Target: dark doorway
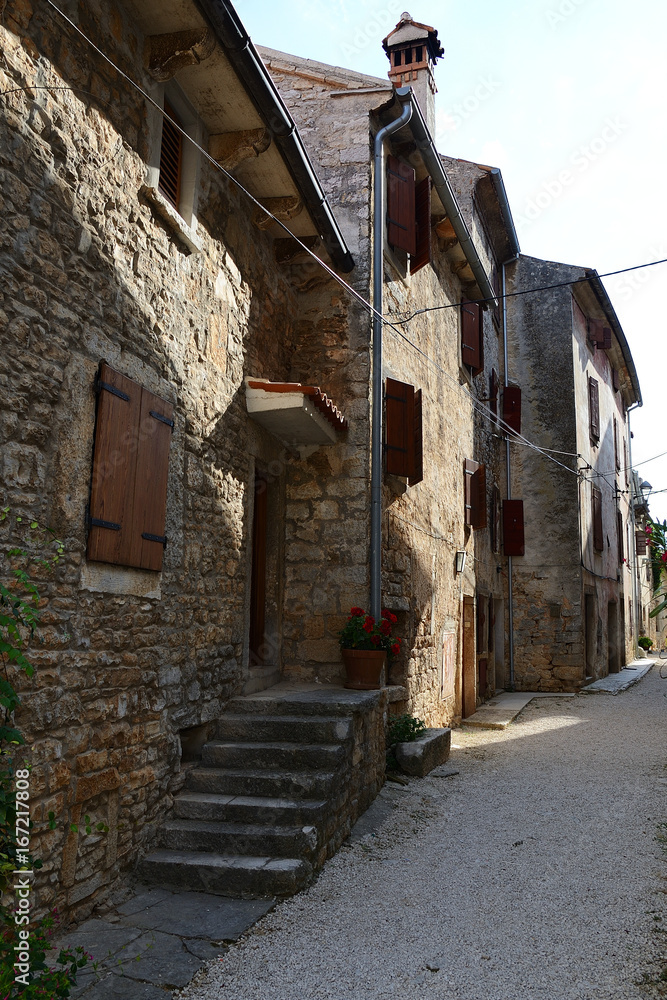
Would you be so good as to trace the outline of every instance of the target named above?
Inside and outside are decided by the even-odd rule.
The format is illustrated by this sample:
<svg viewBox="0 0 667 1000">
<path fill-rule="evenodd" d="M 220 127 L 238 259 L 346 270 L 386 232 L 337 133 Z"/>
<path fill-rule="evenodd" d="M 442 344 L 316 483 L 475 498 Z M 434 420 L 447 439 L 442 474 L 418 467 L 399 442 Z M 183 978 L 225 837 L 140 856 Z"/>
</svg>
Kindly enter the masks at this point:
<svg viewBox="0 0 667 1000">
<path fill-rule="evenodd" d="M 607 630 L 608 654 L 608 673 L 615 673 L 620 671 L 620 667 L 618 651 L 618 606 L 616 602 L 608 602 Z"/>
<path fill-rule="evenodd" d="M 475 632 L 475 598 L 466 596 L 463 600 L 463 644 L 462 667 L 462 717 L 466 718 L 474 713 L 476 708 L 476 655 Z"/>
<path fill-rule="evenodd" d="M 586 593 L 584 610 L 585 614 L 584 632 L 585 634 L 585 677 L 589 678 L 594 676 L 594 667 L 596 643 L 596 630 L 595 595 Z"/>
<path fill-rule="evenodd" d="M 251 666 L 263 664 L 265 653 L 266 591 L 267 521 L 267 503 L 268 491 L 266 478 L 256 470 L 254 484 L 254 506 L 252 532 L 252 555 L 249 644 Z"/>
</svg>

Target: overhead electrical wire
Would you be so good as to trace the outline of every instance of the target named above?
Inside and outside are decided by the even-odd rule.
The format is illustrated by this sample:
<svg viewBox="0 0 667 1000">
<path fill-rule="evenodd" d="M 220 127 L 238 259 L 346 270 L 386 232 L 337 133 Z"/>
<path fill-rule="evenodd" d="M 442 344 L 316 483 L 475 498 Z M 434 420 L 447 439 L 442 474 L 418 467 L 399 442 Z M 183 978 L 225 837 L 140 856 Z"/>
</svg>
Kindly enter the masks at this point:
<svg viewBox="0 0 667 1000">
<path fill-rule="evenodd" d="M 552 457 L 548 449 L 543 449 L 516 431 L 488 407 L 462 386 L 457 380 L 400 330 L 398 326 L 381 313 L 355 289 L 293 233 L 229 172 L 198 143 L 137 83 L 127 74 L 74 23 L 52 0 L 46 0 L 47 4 L 106 62 L 165 119 L 217 170 L 269 217 L 342 287 L 368 311 L 379 318 L 383 325 L 411 347 L 468 399 L 474 409 L 509 434 L 510 439 L 529 447 L 562 469 L 580 478 L 582 474 Z M 588 277 L 506 294 L 505 298 L 588 281 Z M 71 90 L 75 93 L 79 88 L 71 87 L 27 86 L 0 92 L 0 96 L 21 91 L 41 89 L 48 90 Z M 422 309 L 396 322 L 403 323 L 417 315 L 446 308 L 460 307 L 461 303 L 450 304 Z M 599 278 L 667 262 L 667 259 L 611 272 Z M 495 303 L 496 299 L 484 299 L 478 301 Z M 575 457 L 572 453 L 563 453 Z"/>
</svg>

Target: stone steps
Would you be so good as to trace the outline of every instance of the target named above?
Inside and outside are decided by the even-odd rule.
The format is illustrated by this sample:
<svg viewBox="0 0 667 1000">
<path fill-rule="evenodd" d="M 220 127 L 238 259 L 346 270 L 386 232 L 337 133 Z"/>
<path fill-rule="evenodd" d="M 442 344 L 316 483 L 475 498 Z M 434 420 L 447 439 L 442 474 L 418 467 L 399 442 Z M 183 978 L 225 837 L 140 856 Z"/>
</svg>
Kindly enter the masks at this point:
<svg viewBox="0 0 667 1000">
<path fill-rule="evenodd" d="M 174 817 L 181 819 L 200 819 L 227 822 L 258 824 L 262 823 L 275 827 L 283 825 L 290 826 L 313 825 L 320 822 L 327 804 L 325 800 L 305 800 L 299 801 L 283 798 L 249 795 L 229 795 L 207 792 L 184 791 L 177 796 L 174 803 Z"/>
<path fill-rule="evenodd" d="M 387 698 L 380 693 L 279 685 L 277 689 L 231 699 L 229 710 L 218 720 L 215 737 L 202 746 L 200 763 L 186 769 L 184 788 L 175 798 L 172 813 L 158 830 L 157 847 L 138 866 L 139 877 L 147 883 L 245 897 L 282 896 L 292 894 L 307 884 L 315 870 L 342 844 L 354 821 L 378 789 L 379 761 L 384 768 L 383 708 Z"/>
</svg>

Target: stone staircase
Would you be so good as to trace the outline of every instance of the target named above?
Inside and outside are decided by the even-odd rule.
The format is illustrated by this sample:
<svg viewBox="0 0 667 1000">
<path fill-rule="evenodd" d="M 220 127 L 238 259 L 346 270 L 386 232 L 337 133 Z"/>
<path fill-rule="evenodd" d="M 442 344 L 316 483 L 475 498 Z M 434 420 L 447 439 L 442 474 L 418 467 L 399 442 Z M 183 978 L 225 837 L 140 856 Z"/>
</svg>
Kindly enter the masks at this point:
<svg viewBox="0 0 667 1000">
<path fill-rule="evenodd" d="M 347 836 L 358 816 L 366 809 L 381 787 L 384 770 L 384 719 L 389 691 L 357 692 L 333 687 L 280 684 L 270 690 L 233 699 L 217 725 L 216 738 L 203 745 L 201 762 L 188 771 L 183 790 L 175 797 L 173 811 L 158 831 L 158 848 L 141 861 L 137 872 L 143 882 L 244 897 L 286 896 L 300 890 Z"/>
</svg>

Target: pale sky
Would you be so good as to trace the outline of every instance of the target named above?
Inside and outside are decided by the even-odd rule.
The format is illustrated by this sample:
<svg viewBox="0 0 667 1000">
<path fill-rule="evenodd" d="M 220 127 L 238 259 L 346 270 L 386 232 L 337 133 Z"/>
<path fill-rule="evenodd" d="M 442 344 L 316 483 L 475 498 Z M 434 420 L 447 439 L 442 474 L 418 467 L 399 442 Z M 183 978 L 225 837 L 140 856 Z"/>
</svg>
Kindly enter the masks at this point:
<svg viewBox="0 0 667 1000">
<path fill-rule="evenodd" d="M 473 0 L 437 3 L 430 0 L 383 0 L 237 0 L 236 9 L 255 43 L 378 76 L 385 76 L 389 65 L 380 43 L 407 8 L 414 18 L 437 29 L 446 54 L 436 67 L 438 151 L 501 168 L 523 254 L 596 268 L 600 274 L 667 257 L 667 203 L 664 195 L 667 148 L 664 107 L 667 90 L 667 2 L 660 0 L 596 0 Z M 667 431 L 662 412 L 667 356 L 662 290 L 667 284 L 667 264 L 604 280 L 633 353 L 645 405 L 632 413 L 634 464 L 667 450 Z M 667 456 L 637 468 L 655 491 L 667 489 Z M 650 501 L 653 518 L 667 519 L 667 492 L 657 493 Z"/>
</svg>

